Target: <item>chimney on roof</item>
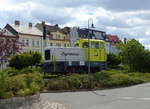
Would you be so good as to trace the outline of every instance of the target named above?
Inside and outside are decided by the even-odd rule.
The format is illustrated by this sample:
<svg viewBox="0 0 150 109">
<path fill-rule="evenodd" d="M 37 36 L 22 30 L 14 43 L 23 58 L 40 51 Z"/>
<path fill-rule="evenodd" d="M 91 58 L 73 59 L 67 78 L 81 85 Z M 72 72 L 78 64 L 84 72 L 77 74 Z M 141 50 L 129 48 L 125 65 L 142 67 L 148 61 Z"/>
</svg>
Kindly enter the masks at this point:
<svg viewBox="0 0 150 109">
<path fill-rule="evenodd" d="M 60 26 L 58 24 L 54 24 L 56 25 L 54 26 L 58 28 Z"/>
<path fill-rule="evenodd" d="M 31 27 L 32 29 L 32 23 L 30 21 L 28 25 L 30 29 Z"/>
<path fill-rule="evenodd" d="M 15 26 L 20 26 L 20 21 L 19 20 L 15 20 Z"/>
<path fill-rule="evenodd" d="M 45 25 L 45 21 L 42 21 L 42 25 Z"/>
</svg>

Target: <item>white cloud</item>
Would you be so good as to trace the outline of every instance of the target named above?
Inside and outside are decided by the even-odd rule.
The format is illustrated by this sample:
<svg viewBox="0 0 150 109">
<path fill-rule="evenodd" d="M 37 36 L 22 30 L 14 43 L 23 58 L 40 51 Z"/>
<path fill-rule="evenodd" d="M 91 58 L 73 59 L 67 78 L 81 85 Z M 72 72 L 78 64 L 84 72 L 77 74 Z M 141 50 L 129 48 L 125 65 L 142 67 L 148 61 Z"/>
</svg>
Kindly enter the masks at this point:
<svg viewBox="0 0 150 109">
<path fill-rule="evenodd" d="M 1 1 L 0 6 L 0 25 L 1 27 L 5 25 L 7 23 L 13 23 L 16 19 L 20 20 L 22 24 L 26 24 L 30 21 L 35 22 L 44 20 L 50 23 L 57 23 L 61 25 L 87 27 L 88 20 L 89 18 L 93 19 L 95 26 L 104 30 L 108 33 L 115 34 L 119 36 L 121 38 L 127 37 L 128 38 L 134 38 L 138 40 L 143 44 L 148 47 L 149 47 L 150 38 L 150 8 L 148 5 L 150 2 L 149 0 L 144 0 L 141 5 L 141 0 L 123 0 L 125 1 L 119 0 L 64 0 L 66 1 L 58 0 L 50 0 L 52 1 L 44 0 L 0 0 Z"/>
</svg>

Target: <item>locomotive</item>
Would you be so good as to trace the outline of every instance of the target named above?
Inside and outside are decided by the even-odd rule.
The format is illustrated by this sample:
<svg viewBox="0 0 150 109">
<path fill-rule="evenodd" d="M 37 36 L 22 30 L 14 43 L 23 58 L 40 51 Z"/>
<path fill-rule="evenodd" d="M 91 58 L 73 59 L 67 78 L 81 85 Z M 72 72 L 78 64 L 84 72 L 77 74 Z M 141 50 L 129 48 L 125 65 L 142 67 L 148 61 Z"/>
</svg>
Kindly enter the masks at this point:
<svg viewBox="0 0 150 109">
<path fill-rule="evenodd" d="M 44 51 L 45 56 L 45 60 L 44 67 L 45 72 L 50 73 L 58 73 L 56 72 L 63 73 L 87 73 L 88 71 L 88 63 L 90 60 L 90 68 L 91 72 L 94 72 L 106 69 L 106 62 L 107 58 L 106 49 L 106 42 L 102 40 L 90 39 L 80 39 L 76 41 L 75 46 L 76 47 L 46 47 Z M 87 46 L 90 45 L 89 47 Z"/>
</svg>

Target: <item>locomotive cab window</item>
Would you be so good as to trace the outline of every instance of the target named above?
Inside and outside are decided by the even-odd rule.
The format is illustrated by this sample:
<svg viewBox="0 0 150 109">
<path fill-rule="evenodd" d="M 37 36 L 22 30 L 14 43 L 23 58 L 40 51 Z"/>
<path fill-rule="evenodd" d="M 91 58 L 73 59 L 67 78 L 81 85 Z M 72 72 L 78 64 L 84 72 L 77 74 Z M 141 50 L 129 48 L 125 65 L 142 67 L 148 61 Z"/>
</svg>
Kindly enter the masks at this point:
<svg viewBox="0 0 150 109">
<path fill-rule="evenodd" d="M 99 43 L 97 42 L 92 42 L 92 48 L 94 48 L 98 49 L 99 47 Z"/>
<path fill-rule="evenodd" d="M 50 60 L 50 50 L 45 50 L 45 60 Z"/>
<path fill-rule="evenodd" d="M 88 48 L 88 42 L 84 42 L 82 45 L 83 48 Z"/>
<path fill-rule="evenodd" d="M 100 48 L 104 48 L 104 43 L 100 43 Z"/>
</svg>

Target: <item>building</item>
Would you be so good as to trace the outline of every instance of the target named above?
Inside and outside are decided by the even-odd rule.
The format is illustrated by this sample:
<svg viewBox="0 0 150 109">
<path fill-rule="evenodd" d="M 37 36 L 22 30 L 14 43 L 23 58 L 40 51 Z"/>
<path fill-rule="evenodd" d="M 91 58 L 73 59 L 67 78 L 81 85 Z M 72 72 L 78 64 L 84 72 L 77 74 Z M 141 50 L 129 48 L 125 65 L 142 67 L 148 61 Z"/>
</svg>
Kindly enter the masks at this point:
<svg viewBox="0 0 150 109">
<path fill-rule="evenodd" d="M 66 47 L 70 47 L 70 35 L 68 30 L 70 30 L 66 27 L 67 28 L 61 28 L 57 25 L 59 24 L 53 25 L 44 24 L 46 25 L 46 30 L 47 34 L 49 37 L 48 41 L 48 45 L 46 46 L 53 46 Z M 43 27 L 42 23 L 37 23 L 36 26 L 39 30 L 43 31 Z"/>
<path fill-rule="evenodd" d="M 74 44 L 76 41 L 77 40 L 81 38 L 88 38 L 92 39 L 105 40 L 106 36 L 106 33 L 103 31 L 101 31 L 97 28 L 88 28 L 90 29 L 86 28 L 72 27 L 74 28 L 71 28 L 70 32 L 70 36 L 71 46 L 74 46 Z"/>
<path fill-rule="evenodd" d="M 43 33 L 38 29 L 32 25 L 32 23 L 27 24 L 29 25 L 24 26 L 20 25 L 20 21 L 15 21 L 14 24 L 10 25 L 11 24 L 7 24 L 4 28 L 6 30 L 10 33 L 19 37 L 19 41 L 21 44 L 21 52 L 32 51 L 37 51 L 43 54 Z"/>
<path fill-rule="evenodd" d="M 116 46 L 117 46 L 117 43 L 118 45 L 121 41 L 117 35 L 106 34 L 108 35 L 106 35 L 107 49 L 107 53 L 111 53 L 116 54 L 118 53 L 118 50 Z"/>
</svg>

